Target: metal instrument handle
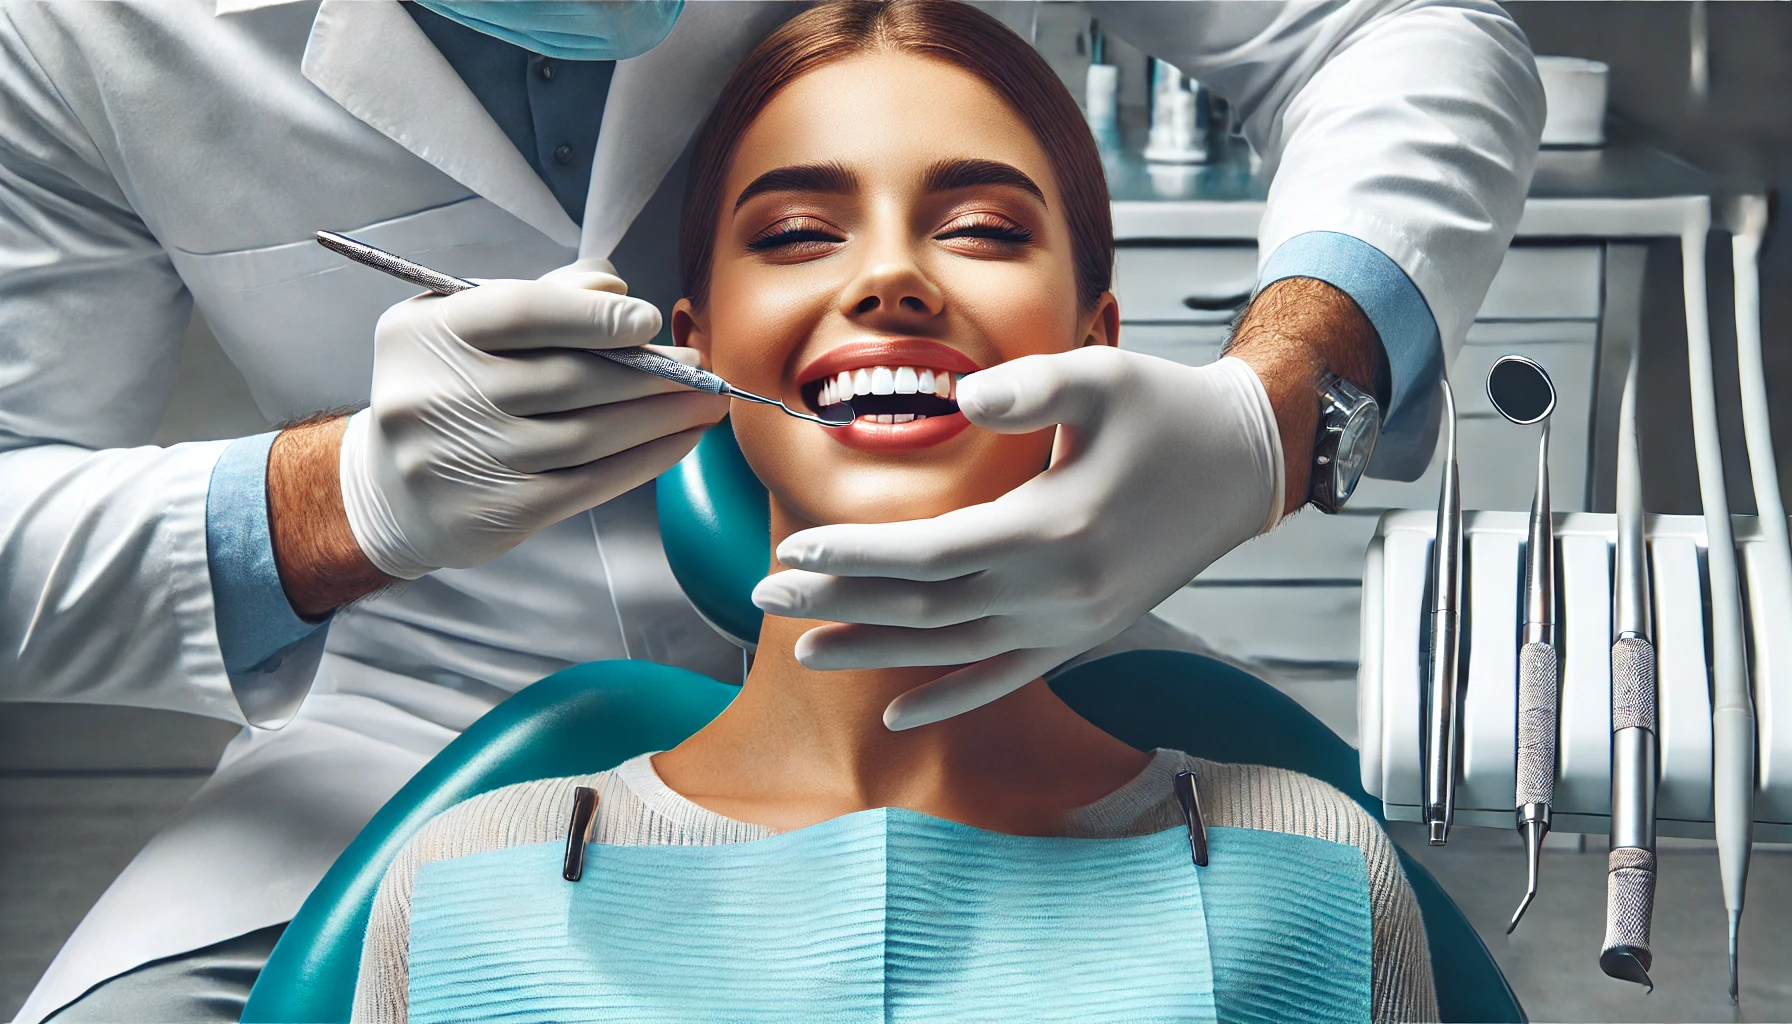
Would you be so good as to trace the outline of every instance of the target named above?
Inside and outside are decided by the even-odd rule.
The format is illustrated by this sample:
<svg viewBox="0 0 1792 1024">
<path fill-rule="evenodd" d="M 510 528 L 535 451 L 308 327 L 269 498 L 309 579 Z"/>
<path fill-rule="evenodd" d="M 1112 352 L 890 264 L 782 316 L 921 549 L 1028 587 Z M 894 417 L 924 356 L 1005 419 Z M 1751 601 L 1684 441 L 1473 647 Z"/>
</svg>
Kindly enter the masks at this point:
<svg viewBox="0 0 1792 1024">
<path fill-rule="evenodd" d="M 611 349 L 595 348 L 586 351 L 624 366 L 654 375 L 695 390 L 717 395 L 730 394 L 729 385 L 720 376 L 637 346 Z"/>
<path fill-rule="evenodd" d="M 1458 737 L 1456 706 L 1459 686 L 1459 628 L 1454 611 L 1435 611 L 1430 616 L 1431 649 L 1426 699 L 1424 800 L 1429 845 L 1444 845 L 1453 816 Z"/>
<path fill-rule="evenodd" d="M 315 236 L 319 244 L 364 265 L 440 295 L 448 295 L 478 287 L 475 283 L 445 274 L 336 232 L 318 231 Z M 721 377 L 638 346 L 606 349 L 596 348 L 584 350 L 620 365 L 651 374 L 692 389 L 716 395 L 730 394 L 729 385 Z"/>
<path fill-rule="evenodd" d="M 1607 926 L 1599 965 L 1606 975 L 1653 987 L 1647 971 L 1653 966 L 1650 936 L 1656 873 L 1656 857 L 1651 851 L 1628 847 L 1611 849 L 1608 858 Z"/>
<path fill-rule="evenodd" d="M 315 238 L 321 245 L 362 264 L 441 295 L 448 295 L 476 287 L 475 283 L 439 272 L 336 232 L 318 231 Z"/>
<path fill-rule="evenodd" d="M 1559 697 L 1559 661 L 1555 649 L 1546 643 L 1528 643 L 1520 650 L 1517 733 L 1517 776 L 1516 801 L 1518 805 L 1551 803 L 1557 768 Z"/>
</svg>

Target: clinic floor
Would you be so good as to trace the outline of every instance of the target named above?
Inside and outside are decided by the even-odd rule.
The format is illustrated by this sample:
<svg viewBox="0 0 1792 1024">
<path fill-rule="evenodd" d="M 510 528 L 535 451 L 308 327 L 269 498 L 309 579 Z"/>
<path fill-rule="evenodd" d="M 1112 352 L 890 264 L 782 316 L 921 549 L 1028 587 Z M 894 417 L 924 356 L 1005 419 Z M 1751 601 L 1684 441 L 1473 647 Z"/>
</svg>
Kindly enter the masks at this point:
<svg viewBox="0 0 1792 1024">
<path fill-rule="evenodd" d="M 1792 905 L 1792 847 L 1769 847 L 1755 853 L 1744 932 L 1744 992 L 1739 1013 L 1725 996 L 1725 940 L 1715 857 L 1705 842 L 1664 842 L 1654 928 L 1658 987 L 1652 995 L 1602 976 L 1595 965 L 1603 929 L 1604 837 L 1592 837 L 1581 850 L 1573 836 L 1553 836 L 1546 853 L 1542 894 L 1515 937 L 1503 935 L 1504 923 L 1524 884 L 1520 848 L 1508 832 L 1459 827 L 1447 848 L 1431 851 L 1413 826 L 1395 825 L 1394 835 L 1436 874 L 1478 928 L 1535 1021 L 1788 1021 L 1792 1012 L 1792 931 L 1784 926 Z M 0 705 L 0 939 L 0 1018 L 10 1019 L 60 945 L 113 876 L 200 785 L 233 730 L 224 724 L 162 712 L 46 705 Z"/>
</svg>

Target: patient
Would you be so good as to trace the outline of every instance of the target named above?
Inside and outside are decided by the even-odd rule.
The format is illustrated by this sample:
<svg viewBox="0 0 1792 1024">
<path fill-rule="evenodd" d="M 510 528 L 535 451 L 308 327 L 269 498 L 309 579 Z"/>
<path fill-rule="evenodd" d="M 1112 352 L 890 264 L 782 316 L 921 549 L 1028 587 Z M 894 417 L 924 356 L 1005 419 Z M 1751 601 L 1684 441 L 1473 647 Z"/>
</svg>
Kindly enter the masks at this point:
<svg viewBox="0 0 1792 1024">
<path fill-rule="evenodd" d="M 1052 459 L 1053 431 L 1006 436 L 971 428 L 952 401 L 959 376 L 1010 358 L 1116 345 L 1120 315 L 1109 285 L 1114 248 L 1101 160 L 1073 100 L 1036 52 L 984 13 L 949 0 L 828 3 L 795 17 L 761 44 L 736 71 L 695 143 L 680 249 L 685 295 L 671 315 L 674 336 L 730 382 L 811 410 L 850 400 L 860 419 L 841 431 L 802 422 L 769 407 L 736 403 L 732 423 L 743 453 L 770 493 L 772 544 L 810 525 L 916 519 L 994 499 L 1042 471 Z M 1423 925 L 1389 839 L 1354 802 L 1325 784 L 1281 769 L 1212 763 L 1173 750 L 1137 751 L 1089 725 L 1038 681 L 976 711 L 917 730 L 888 732 L 880 716 L 893 697 L 944 674 L 949 668 L 812 672 L 797 662 L 798 637 L 821 624 L 766 616 L 750 676 L 728 710 L 682 745 L 591 776 L 537 781 L 478 796 L 439 816 L 405 847 L 382 882 L 369 924 L 355 1006 L 356 1021 L 490 1017 L 493 1009 L 435 1001 L 426 1015 L 414 1003 L 418 921 L 438 930 L 458 912 L 426 905 L 419 874 L 447 862 L 536 845 L 555 859 L 567 835 L 575 786 L 598 791 L 591 851 L 677 846 L 659 866 L 675 876 L 691 847 L 782 850 L 768 865 L 807 855 L 795 842 L 877 808 L 903 809 L 900 821 L 957 823 L 948 846 L 1013 841 L 1019 858 L 1112 848 L 1176 829 L 1181 854 L 1163 859 L 1153 878 L 1194 879 L 1173 780 L 1192 768 L 1214 848 L 1200 885 L 1207 920 L 1177 918 L 1151 949 L 1168 973 L 1184 955 L 1213 960 L 1210 1019 L 1287 1019 L 1277 956 L 1330 967 L 1350 960 L 1301 891 L 1253 890 L 1244 844 L 1217 834 L 1285 839 L 1283 874 L 1301 879 L 1307 850 L 1340 850 L 1362 881 L 1363 1012 L 1377 1021 L 1437 1019 Z M 1078 955 L 1112 974 L 1113 991 L 1058 992 L 1058 1015 L 1088 1019 L 1119 1005 L 1139 950 L 1095 946 Z M 736 940 L 740 954 L 761 949 L 744 925 L 718 908 L 715 920 L 688 922 L 694 939 L 661 937 L 664 960 L 689 963 L 703 942 Z M 1227 900 L 1296 922 L 1301 949 L 1281 949 Z M 973 916 L 984 879 L 930 879 L 952 913 Z M 577 885 L 543 873 L 555 901 L 617 876 L 597 854 Z M 587 1005 L 542 1009 L 543 1019 L 629 1019 L 646 1013 Z M 796 1020 L 812 1013 L 795 993 L 747 1018 Z M 1079 942 L 1040 921 L 1023 947 Z M 465 950 L 512 941 L 496 934 L 458 936 Z M 563 933 L 581 926 L 564 908 L 542 918 Z M 1111 847 L 1010 837 L 1066 837 L 1117 842 Z M 678 889 L 643 887 L 636 903 L 651 903 Z M 515 899 L 516 914 L 541 912 L 541 898 Z M 520 979 L 514 1009 L 539 1006 Z M 590 965 L 557 976 L 589 982 Z M 993 874 L 1027 873 L 1024 858 Z M 947 959 L 975 943 L 933 950 Z M 582 926 L 634 928 L 621 919 Z"/>
</svg>

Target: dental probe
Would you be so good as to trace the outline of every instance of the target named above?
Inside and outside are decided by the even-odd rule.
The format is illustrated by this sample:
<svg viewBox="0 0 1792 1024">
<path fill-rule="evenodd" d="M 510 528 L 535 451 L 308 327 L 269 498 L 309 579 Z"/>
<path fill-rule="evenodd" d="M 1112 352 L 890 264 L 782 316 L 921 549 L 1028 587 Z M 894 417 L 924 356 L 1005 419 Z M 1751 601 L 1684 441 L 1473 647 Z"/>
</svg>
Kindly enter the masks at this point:
<svg viewBox="0 0 1792 1024">
<path fill-rule="evenodd" d="M 1551 827 L 1551 808 L 1557 764 L 1557 735 L 1560 695 L 1554 595 L 1553 533 L 1548 472 L 1549 420 L 1558 396 L 1543 366 L 1524 356 L 1508 355 L 1496 361 L 1487 378 L 1487 394 L 1498 413 L 1519 426 L 1541 423 L 1537 477 L 1526 550 L 1526 610 L 1520 649 L 1516 761 L 1516 824 L 1526 844 L 1528 870 L 1526 891 L 1507 927 L 1510 935 L 1538 893 L 1541 846 Z"/>
<path fill-rule="evenodd" d="M 1444 402 L 1445 451 L 1432 562 L 1432 596 L 1429 623 L 1430 646 L 1427 677 L 1423 799 L 1429 846 L 1444 846 L 1453 816 L 1459 725 L 1458 718 L 1460 558 L 1462 531 L 1456 437 L 1456 410 L 1448 379 L 1439 380 Z"/>
<path fill-rule="evenodd" d="M 1655 819 L 1659 756 L 1656 657 L 1652 641 L 1648 566 L 1644 535 L 1639 453 L 1635 414 L 1638 358 L 1633 349 L 1620 408 L 1615 506 L 1617 531 L 1615 561 L 1614 638 L 1611 650 L 1611 847 L 1608 857 L 1607 928 L 1599 963 L 1605 974 L 1652 988 L 1650 933 L 1656 874 Z"/>
<path fill-rule="evenodd" d="M 845 408 L 846 419 L 830 419 L 793 409 L 780 400 L 766 397 L 735 387 L 716 374 L 649 351 L 639 345 L 619 348 L 596 348 L 583 350 L 621 365 L 647 373 L 702 392 L 777 407 L 793 417 L 831 428 L 843 427 L 851 423 L 855 416 L 849 403 L 841 402 L 827 408 Z M 475 283 L 444 274 L 339 233 L 318 230 L 315 237 L 319 244 L 352 260 L 440 295 L 449 295 L 476 287 Z"/>
</svg>

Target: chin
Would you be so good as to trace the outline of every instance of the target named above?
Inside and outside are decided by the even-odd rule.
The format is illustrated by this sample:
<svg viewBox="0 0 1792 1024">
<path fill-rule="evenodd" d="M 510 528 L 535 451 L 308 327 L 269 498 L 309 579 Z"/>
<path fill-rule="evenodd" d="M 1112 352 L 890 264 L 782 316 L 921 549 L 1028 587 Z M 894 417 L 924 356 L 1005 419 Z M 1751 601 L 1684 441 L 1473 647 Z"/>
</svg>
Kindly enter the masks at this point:
<svg viewBox="0 0 1792 1024">
<path fill-rule="evenodd" d="M 963 478 L 961 470 L 948 466 L 835 465 L 822 472 L 826 487 L 812 480 L 769 486 L 774 501 L 783 506 L 793 518 L 809 524 L 878 523 L 929 518 L 988 499 L 966 495 L 958 485 Z"/>
<path fill-rule="evenodd" d="M 997 435 L 969 429 L 952 441 L 923 449 L 864 450 L 821 436 L 806 444 L 758 446 L 751 437 L 741 439 L 744 454 L 794 527 L 799 524 L 876 523 L 932 518 L 954 510 L 994 500 L 1038 473 L 1050 457 L 1051 431 L 1035 435 Z"/>
</svg>

